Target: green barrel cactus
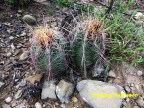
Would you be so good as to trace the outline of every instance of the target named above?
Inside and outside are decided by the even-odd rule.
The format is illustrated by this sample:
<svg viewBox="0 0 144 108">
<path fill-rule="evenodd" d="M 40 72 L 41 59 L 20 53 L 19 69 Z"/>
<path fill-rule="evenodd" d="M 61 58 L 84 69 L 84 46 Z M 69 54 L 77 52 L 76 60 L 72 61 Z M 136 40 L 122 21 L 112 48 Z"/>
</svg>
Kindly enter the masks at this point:
<svg viewBox="0 0 144 108">
<path fill-rule="evenodd" d="M 99 58 L 102 53 L 104 49 L 104 39 L 102 35 L 102 31 L 101 28 L 100 23 L 97 19 L 93 19 L 91 20 L 87 20 L 81 23 L 79 23 L 77 29 L 74 29 L 72 36 L 71 47 L 72 54 L 71 56 L 72 62 L 77 71 L 81 71 L 85 78 L 87 77 L 87 72 L 90 68 L 94 67 L 93 66 Z"/>
<path fill-rule="evenodd" d="M 82 62 L 82 59 L 84 59 L 85 64 L 86 68 L 87 68 L 95 62 L 97 58 L 97 53 L 96 48 L 93 43 L 94 42 L 88 41 L 87 41 L 84 43 L 83 39 L 77 39 L 74 43 L 72 50 L 72 57 L 73 65 L 74 63 L 77 68 L 78 69 L 82 68 L 80 67 L 84 65 Z"/>
<path fill-rule="evenodd" d="M 53 77 L 51 76 L 56 76 L 61 74 L 62 72 L 66 71 L 68 67 L 66 59 L 66 55 L 65 50 L 64 50 L 66 46 L 63 36 L 57 31 L 55 31 L 51 29 L 43 28 L 44 27 L 40 28 L 38 29 L 40 30 L 36 30 L 32 39 L 31 40 L 31 45 L 32 43 L 31 50 L 31 57 L 34 64 L 36 68 L 37 68 L 41 71 L 48 74 L 48 77 L 49 79 Z"/>
</svg>

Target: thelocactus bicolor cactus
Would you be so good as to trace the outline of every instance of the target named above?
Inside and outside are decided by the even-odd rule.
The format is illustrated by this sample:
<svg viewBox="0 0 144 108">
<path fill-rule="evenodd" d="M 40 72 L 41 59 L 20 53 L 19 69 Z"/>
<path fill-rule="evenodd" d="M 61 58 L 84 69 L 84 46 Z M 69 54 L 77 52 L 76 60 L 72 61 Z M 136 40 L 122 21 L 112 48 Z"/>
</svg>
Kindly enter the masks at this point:
<svg viewBox="0 0 144 108">
<path fill-rule="evenodd" d="M 48 80 L 49 80 L 53 77 L 51 76 L 60 75 L 58 74 L 66 70 L 68 66 L 67 67 L 65 50 L 66 44 L 65 40 L 60 32 L 52 29 L 48 27 L 39 27 L 33 31 L 33 36 L 30 41 L 31 43 L 31 47 L 30 49 L 31 53 L 31 57 L 35 67 L 41 71 L 44 72 L 48 73 Z"/>
</svg>

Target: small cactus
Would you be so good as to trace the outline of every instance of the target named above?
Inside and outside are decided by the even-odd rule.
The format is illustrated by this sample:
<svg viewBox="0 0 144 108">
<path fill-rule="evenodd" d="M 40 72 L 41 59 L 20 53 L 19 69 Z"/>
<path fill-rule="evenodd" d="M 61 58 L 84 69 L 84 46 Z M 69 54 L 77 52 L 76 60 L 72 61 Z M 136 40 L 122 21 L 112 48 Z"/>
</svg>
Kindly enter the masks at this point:
<svg viewBox="0 0 144 108">
<path fill-rule="evenodd" d="M 38 27 L 38 28 L 34 30 L 32 39 L 31 40 L 31 57 L 34 64 L 36 68 L 43 72 L 48 72 L 48 80 L 50 80 L 53 76 L 58 75 L 62 72 L 66 70 L 68 66 L 67 67 L 66 59 L 65 55 L 66 56 L 64 48 L 65 48 L 65 41 L 63 37 L 59 31 L 54 30 L 50 28 L 44 27 Z"/>
<path fill-rule="evenodd" d="M 93 66 L 99 58 L 102 53 L 103 55 L 103 52 L 105 48 L 105 43 L 103 35 L 102 27 L 101 26 L 101 22 L 97 19 L 89 19 L 85 20 L 81 21 L 83 22 L 78 22 L 75 30 L 75 28 L 74 28 L 72 36 L 71 46 L 72 56 L 71 54 L 72 62 L 73 64 L 78 71 L 82 71 L 85 78 L 87 77 L 87 70 Z"/>
</svg>

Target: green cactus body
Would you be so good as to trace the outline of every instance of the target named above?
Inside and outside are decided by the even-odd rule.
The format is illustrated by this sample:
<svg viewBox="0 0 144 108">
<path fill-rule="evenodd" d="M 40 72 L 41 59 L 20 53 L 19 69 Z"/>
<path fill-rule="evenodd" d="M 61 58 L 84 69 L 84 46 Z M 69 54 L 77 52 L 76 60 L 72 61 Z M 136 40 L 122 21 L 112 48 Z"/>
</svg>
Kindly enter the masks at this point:
<svg viewBox="0 0 144 108">
<path fill-rule="evenodd" d="M 42 49 L 38 52 L 38 56 L 37 59 L 36 64 L 38 67 L 42 72 L 47 72 L 48 70 L 48 57 L 43 49 Z"/>
<path fill-rule="evenodd" d="M 68 67 L 66 61 L 65 55 L 64 52 L 60 52 L 60 51 L 56 49 L 52 49 L 51 58 L 52 70 L 54 73 L 54 75 L 58 75 L 59 73 L 64 72 L 67 68 Z"/>
<path fill-rule="evenodd" d="M 73 43 L 72 54 L 72 59 L 73 63 L 78 70 L 82 69 L 83 67 L 84 69 L 82 62 L 82 60 L 83 54 L 85 59 L 83 62 L 83 64 L 84 62 L 87 69 L 90 65 L 94 64 L 97 58 L 97 53 L 96 48 L 93 43 L 89 38 L 85 43 L 84 49 L 83 50 L 84 41 L 83 36 L 82 38 L 81 34 L 78 34 L 81 36 L 77 36 L 80 38 L 78 39 Z"/>
<path fill-rule="evenodd" d="M 51 51 L 50 55 L 49 55 L 43 50 L 40 51 L 37 59 L 37 65 L 39 69 L 43 72 L 47 72 L 49 68 L 51 68 L 53 73 L 53 75 L 59 75 L 59 74 L 67 69 L 66 60 L 64 56 L 63 58 L 63 56 L 59 51 L 55 49 L 51 49 Z M 49 58 L 50 56 L 50 63 L 51 67 L 47 67 L 49 66 Z"/>
<path fill-rule="evenodd" d="M 33 47 L 31 52 L 35 55 L 36 59 L 35 58 L 35 63 L 36 67 L 38 67 L 41 71 L 45 73 L 50 72 L 52 73 L 52 75 L 56 76 L 67 70 L 68 66 L 66 62 L 66 55 L 65 50 L 66 46 L 64 40 L 60 36 L 62 35 L 56 34 L 54 35 L 56 36 L 52 38 L 54 38 L 52 42 L 51 42 L 46 46 L 43 47 L 36 44 L 33 44 Z"/>
</svg>

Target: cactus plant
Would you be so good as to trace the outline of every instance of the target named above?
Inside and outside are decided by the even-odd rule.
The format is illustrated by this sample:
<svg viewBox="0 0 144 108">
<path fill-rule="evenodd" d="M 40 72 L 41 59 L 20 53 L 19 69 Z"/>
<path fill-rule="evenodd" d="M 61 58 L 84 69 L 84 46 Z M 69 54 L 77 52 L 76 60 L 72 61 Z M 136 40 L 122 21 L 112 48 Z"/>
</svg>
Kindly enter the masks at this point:
<svg viewBox="0 0 144 108">
<path fill-rule="evenodd" d="M 31 40 L 31 57 L 34 64 L 36 68 L 43 72 L 47 72 L 48 74 L 48 80 L 52 79 L 52 75 L 53 76 L 59 75 L 62 72 L 66 70 L 68 66 L 67 67 L 66 59 L 65 55 L 66 56 L 64 48 L 66 47 L 65 41 L 63 37 L 59 31 L 54 30 L 50 28 L 44 27 L 39 27 L 38 29 L 34 30 L 32 39 Z"/>
<path fill-rule="evenodd" d="M 82 20 L 82 22 L 78 22 L 76 27 L 74 28 L 72 36 L 71 47 L 72 54 L 71 56 L 72 62 L 76 69 L 76 70 L 84 72 L 83 74 L 86 79 L 87 75 L 87 70 L 93 66 L 103 53 L 105 48 L 105 43 L 104 39 L 103 32 L 101 25 L 101 23 L 98 19 L 94 19 L 90 18 L 92 19 Z"/>
</svg>

